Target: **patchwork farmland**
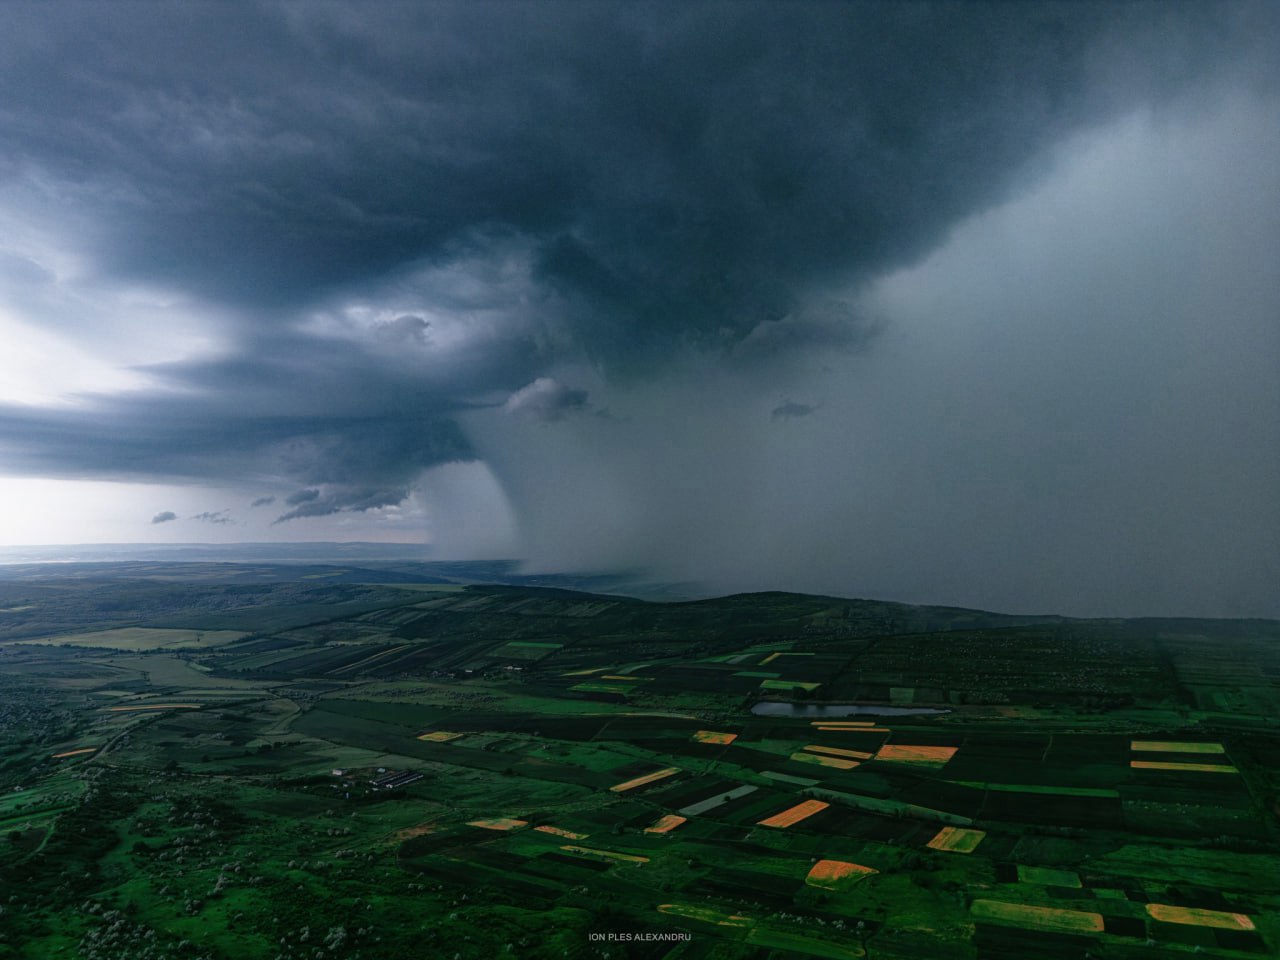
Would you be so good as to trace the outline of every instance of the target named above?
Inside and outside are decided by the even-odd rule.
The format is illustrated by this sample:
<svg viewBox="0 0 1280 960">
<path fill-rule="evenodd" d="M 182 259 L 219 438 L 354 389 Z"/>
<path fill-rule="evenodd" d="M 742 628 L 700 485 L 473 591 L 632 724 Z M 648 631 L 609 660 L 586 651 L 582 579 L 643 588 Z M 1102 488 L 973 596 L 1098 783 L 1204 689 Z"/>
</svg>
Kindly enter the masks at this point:
<svg viewBox="0 0 1280 960">
<path fill-rule="evenodd" d="M 488 957 L 875 958 L 879 960 L 1200 957 L 1253 960 L 1280 954 L 1280 624 L 1262 621 L 1077 621 L 772 593 L 672 604 L 549 589 L 431 583 L 432 566 L 354 571 L 323 587 L 309 574 L 246 568 L 239 577 L 171 564 L 159 570 L 0 579 L 0 600 L 22 614 L 0 641 L 0 827 L 0 958 L 320 958 Z M 596 941 L 605 931 L 689 935 L 689 940 Z"/>
</svg>

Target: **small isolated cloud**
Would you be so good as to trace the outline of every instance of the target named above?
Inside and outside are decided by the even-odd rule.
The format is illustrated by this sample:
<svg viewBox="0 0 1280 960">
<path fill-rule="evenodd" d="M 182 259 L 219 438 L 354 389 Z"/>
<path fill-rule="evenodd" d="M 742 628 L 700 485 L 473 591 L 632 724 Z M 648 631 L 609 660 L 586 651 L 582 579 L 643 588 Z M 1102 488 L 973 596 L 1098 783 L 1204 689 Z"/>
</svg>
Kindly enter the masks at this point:
<svg viewBox="0 0 1280 960">
<path fill-rule="evenodd" d="M 831 300 L 808 309 L 791 313 L 780 318 L 761 321 L 733 346 L 730 354 L 734 360 L 747 363 L 767 361 L 796 352 L 827 353 L 832 351 L 855 352 L 867 348 L 881 331 L 881 324 L 848 302 Z"/>
<path fill-rule="evenodd" d="M 587 391 L 571 388 L 552 377 L 540 377 L 509 396 L 502 408 L 508 414 L 527 417 L 546 422 L 560 420 L 567 414 L 590 410 Z"/>
<path fill-rule="evenodd" d="M 425 345 L 428 341 L 427 332 L 431 324 L 422 317 L 414 315 L 402 315 L 390 321 L 378 324 L 375 328 L 375 334 L 377 338 L 386 342 L 397 343 L 416 343 Z"/>
<path fill-rule="evenodd" d="M 788 400 L 775 407 L 771 413 L 771 420 L 793 419 L 806 416 L 817 410 L 819 405 L 815 404 L 798 403 Z"/>
<path fill-rule="evenodd" d="M 169 522 L 177 519 L 177 515 L 172 511 L 162 511 L 154 516 L 151 521 L 152 524 L 159 524 Z"/>
<path fill-rule="evenodd" d="M 213 524 L 228 524 L 233 522 L 226 509 L 214 512 L 203 512 L 192 516 L 190 519 Z"/>
<path fill-rule="evenodd" d="M 277 499 L 273 496 L 265 496 L 256 499 L 250 504 L 251 508 L 255 508 L 272 504 Z"/>
<path fill-rule="evenodd" d="M 302 490 L 288 497 L 285 502 L 295 508 L 277 518 L 273 524 L 306 517 L 321 517 L 345 511 L 361 512 L 400 504 L 408 497 L 410 490 L 404 487 L 357 487 L 335 488 L 322 495 L 318 489 Z"/>
</svg>

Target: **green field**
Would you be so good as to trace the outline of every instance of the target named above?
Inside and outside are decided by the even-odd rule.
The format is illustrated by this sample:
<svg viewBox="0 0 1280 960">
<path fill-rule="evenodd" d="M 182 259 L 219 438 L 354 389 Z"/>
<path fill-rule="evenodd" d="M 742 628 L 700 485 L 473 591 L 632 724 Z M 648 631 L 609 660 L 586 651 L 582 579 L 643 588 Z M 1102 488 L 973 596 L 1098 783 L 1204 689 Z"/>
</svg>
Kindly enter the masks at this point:
<svg viewBox="0 0 1280 960">
<path fill-rule="evenodd" d="M 262 960 L 542 957 L 724 960 L 1084 957 L 1142 960 L 1194 954 L 1220 960 L 1262 959 L 1280 951 L 1280 755 L 1271 718 L 1280 699 L 1280 624 L 1270 622 L 1070 621 L 771 593 L 676 605 L 523 587 L 378 585 L 375 570 L 228 572 L 149 564 L 145 578 L 83 582 L 55 578 L 11 589 L 15 634 L 0 643 L 0 960 L 163 958 Z M 857 883 L 806 883 L 818 860 L 859 865 Z M 822 716 L 817 709 L 839 703 L 941 712 Z M 603 931 L 688 935 L 689 940 L 594 940 Z M 1252 665 L 1249 697 L 1233 694 L 1244 660 Z"/>
</svg>

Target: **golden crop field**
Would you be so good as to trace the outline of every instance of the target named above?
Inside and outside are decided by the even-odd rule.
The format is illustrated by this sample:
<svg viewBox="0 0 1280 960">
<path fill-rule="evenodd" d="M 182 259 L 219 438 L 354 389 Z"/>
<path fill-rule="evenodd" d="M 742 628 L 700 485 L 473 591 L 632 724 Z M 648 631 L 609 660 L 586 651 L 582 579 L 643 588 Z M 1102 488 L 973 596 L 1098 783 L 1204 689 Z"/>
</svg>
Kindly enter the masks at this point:
<svg viewBox="0 0 1280 960">
<path fill-rule="evenodd" d="M 877 760 L 900 762 L 942 765 L 949 761 L 957 751 L 957 747 L 901 744 L 884 744 L 875 756 Z"/>
<path fill-rule="evenodd" d="M 438 742 L 447 742 L 465 736 L 461 733 L 446 731 L 431 731 L 420 735 L 416 738 L 421 741 Z"/>
<path fill-rule="evenodd" d="M 805 879 L 807 885 L 829 889 L 833 889 L 848 881 L 855 881 L 877 872 L 874 868 L 846 861 L 821 859 L 812 867 Z"/>
<path fill-rule="evenodd" d="M 986 836 L 985 831 L 952 826 L 945 826 L 926 845 L 936 850 L 966 854 L 972 853 Z"/>
<path fill-rule="evenodd" d="M 731 744 L 736 739 L 738 735 L 733 733 L 703 730 L 699 730 L 694 732 L 691 738 L 694 742 L 723 745 Z"/>
<path fill-rule="evenodd" d="M 669 814 L 662 817 L 649 827 L 645 828 L 644 832 L 648 834 L 666 834 L 670 832 L 687 821 L 687 818 L 677 815 Z"/>
<path fill-rule="evenodd" d="M 51 759 L 61 759 L 85 754 L 94 753 L 99 748 L 93 747 L 88 747 L 64 752 L 51 755 Z"/>
<path fill-rule="evenodd" d="M 1103 917 L 1097 913 L 998 901 L 978 899 L 974 901 L 971 908 L 972 915 L 979 919 L 996 920 L 1031 929 L 1064 933 L 1096 933 L 1104 931 Z"/>
<path fill-rule="evenodd" d="M 493 818 L 491 819 L 481 819 L 473 821 L 469 821 L 468 825 L 485 829 L 499 831 L 511 831 L 527 825 L 527 821 L 513 818 Z"/>
<path fill-rule="evenodd" d="M 1154 741 L 1147 740 L 1132 740 L 1131 745 L 1131 750 L 1141 752 L 1166 752 L 1189 753 L 1222 754 L 1226 752 L 1222 744 L 1214 742 Z"/>
<path fill-rule="evenodd" d="M 588 838 L 588 834 L 571 831 L 553 826 L 545 825 L 534 827 L 536 831 L 573 840 L 579 840 Z"/>
<path fill-rule="evenodd" d="M 573 845 L 563 845 L 560 849 L 577 854 L 624 862 L 645 863 L 650 862 L 648 857 L 634 855 L 594 848 L 584 847 Z"/>
<path fill-rule="evenodd" d="M 798 762 L 809 763 L 836 769 L 853 769 L 860 765 L 859 761 L 804 752 L 797 752 L 790 755 L 789 759 Z"/>
<path fill-rule="evenodd" d="M 649 774 L 640 776 L 613 786 L 609 788 L 611 792 L 624 792 L 671 776 L 680 772 L 680 768 L 674 767 L 669 767 Z"/>
<path fill-rule="evenodd" d="M 786 810 L 758 822 L 758 825 L 776 828 L 787 828 L 827 808 L 829 804 L 825 802 L 816 800 L 806 800 Z"/>
<path fill-rule="evenodd" d="M 1166 922 L 1235 930 L 1255 930 L 1255 925 L 1250 917 L 1244 914 L 1198 908 L 1193 908 L 1154 903 L 1146 904 L 1146 912 L 1154 919 Z"/>
</svg>

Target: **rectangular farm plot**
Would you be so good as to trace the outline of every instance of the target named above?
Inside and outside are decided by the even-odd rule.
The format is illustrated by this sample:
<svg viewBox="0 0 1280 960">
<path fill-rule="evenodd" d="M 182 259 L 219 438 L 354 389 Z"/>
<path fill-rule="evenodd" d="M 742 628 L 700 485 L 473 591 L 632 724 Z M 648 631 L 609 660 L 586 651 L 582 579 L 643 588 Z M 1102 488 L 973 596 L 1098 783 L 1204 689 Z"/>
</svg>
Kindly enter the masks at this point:
<svg viewBox="0 0 1280 960">
<path fill-rule="evenodd" d="M 1252 919 L 1246 914 L 1197 908 L 1182 907 L 1164 904 L 1150 903 L 1146 905 L 1147 912 L 1153 919 L 1166 922 L 1208 927 L 1230 930 L 1251 931 L 1256 929 Z"/>
<path fill-rule="evenodd" d="M 431 731 L 420 735 L 416 738 L 421 741 L 434 742 L 442 743 L 463 737 L 464 733 L 445 731 Z"/>
<path fill-rule="evenodd" d="M 875 721 L 865 720 L 815 720 L 810 722 L 810 725 L 816 727 L 827 727 L 835 729 L 847 727 L 854 728 L 875 726 Z"/>
<path fill-rule="evenodd" d="M 682 904 L 662 904 L 657 907 L 658 911 L 662 913 L 726 927 L 743 928 L 749 927 L 753 921 L 747 916 L 728 914 L 709 908 Z"/>
<path fill-rule="evenodd" d="M 594 848 L 584 847 L 573 845 L 563 845 L 560 849 L 573 854 L 589 857 L 623 862 L 646 863 L 650 861 L 648 857 L 634 855 Z"/>
<path fill-rule="evenodd" d="M 741 798 L 757 791 L 758 787 L 751 784 L 743 784 L 734 788 L 712 796 L 681 808 L 678 812 L 685 816 L 699 816 L 727 803 Z"/>
<path fill-rule="evenodd" d="M 513 818 L 493 818 L 489 819 L 482 819 L 468 822 L 468 825 L 485 829 L 499 831 L 511 831 L 527 825 L 527 821 Z"/>
<path fill-rule="evenodd" d="M 669 814 L 662 817 L 649 827 L 645 828 L 644 832 L 647 834 L 666 834 L 688 821 L 685 817 Z"/>
<path fill-rule="evenodd" d="M 1160 752 L 1183 753 L 1212 754 L 1225 754 L 1225 749 L 1222 744 L 1214 742 L 1194 742 L 1139 740 L 1132 740 L 1130 749 L 1135 752 Z"/>
<path fill-rule="evenodd" d="M 1188 772 L 1225 773 L 1239 773 L 1234 766 L 1222 764 L 1208 764 L 1172 761 L 1158 761 L 1130 760 L 1130 768 L 1139 769 Z"/>
<path fill-rule="evenodd" d="M 760 689 L 771 690 L 790 690 L 795 688 L 799 688 L 811 692 L 821 686 L 821 683 L 809 681 L 798 681 L 778 679 L 764 679 L 760 685 Z"/>
<path fill-rule="evenodd" d="M 1022 882 L 1048 886 L 1079 889 L 1083 886 L 1077 873 L 1067 870 L 1036 866 L 1031 866 L 1019 864 L 1017 868 L 1018 879 Z"/>
<path fill-rule="evenodd" d="M 873 754 L 869 752 L 823 746 L 810 744 L 805 746 L 804 750 L 811 753 L 821 754 L 848 759 L 866 760 L 872 758 Z"/>
<path fill-rule="evenodd" d="M 562 837 L 566 839 L 577 840 L 587 839 L 589 835 L 584 833 L 580 833 L 557 827 L 548 825 L 541 825 L 534 828 L 534 830 L 540 832 L 555 836 Z"/>
<path fill-rule="evenodd" d="M 619 793 L 629 791 L 667 778 L 680 772 L 680 768 L 674 767 L 669 767 L 645 775 L 639 776 L 615 785 L 609 788 L 611 792 Z"/>
<path fill-rule="evenodd" d="M 854 769 L 860 765 L 860 761 L 804 752 L 797 752 L 790 755 L 789 760 L 823 766 L 829 768 L 847 770 Z"/>
<path fill-rule="evenodd" d="M 877 753 L 875 759 L 885 761 L 909 763 L 942 767 L 956 754 L 958 748 L 949 746 L 914 745 L 890 743 L 882 746 Z"/>
<path fill-rule="evenodd" d="M 870 867 L 845 861 L 821 859 L 812 867 L 805 879 L 806 885 L 828 889 L 835 889 L 861 879 L 878 871 Z"/>
<path fill-rule="evenodd" d="M 966 854 L 972 853 L 986 836 L 986 831 L 952 826 L 945 826 L 926 845 L 931 848 L 942 851 Z"/>
<path fill-rule="evenodd" d="M 1000 922 L 1029 929 L 1069 934 L 1100 933 L 1104 928 L 1103 917 L 1097 913 L 1015 903 L 979 899 L 972 902 L 971 913 L 976 919 Z"/>
<path fill-rule="evenodd" d="M 695 742 L 708 744 L 725 745 L 731 744 L 739 735 L 732 733 L 704 730 L 696 730 L 690 739 Z"/>
<path fill-rule="evenodd" d="M 758 822 L 759 825 L 774 828 L 787 828 L 830 807 L 828 803 L 817 800 L 807 800 Z"/>
<path fill-rule="evenodd" d="M 201 705 L 193 703 L 163 703 L 159 704 L 144 704 L 125 706 L 120 706 L 105 708 L 110 712 L 126 712 L 156 710 L 183 709 L 200 709 Z"/>
</svg>

